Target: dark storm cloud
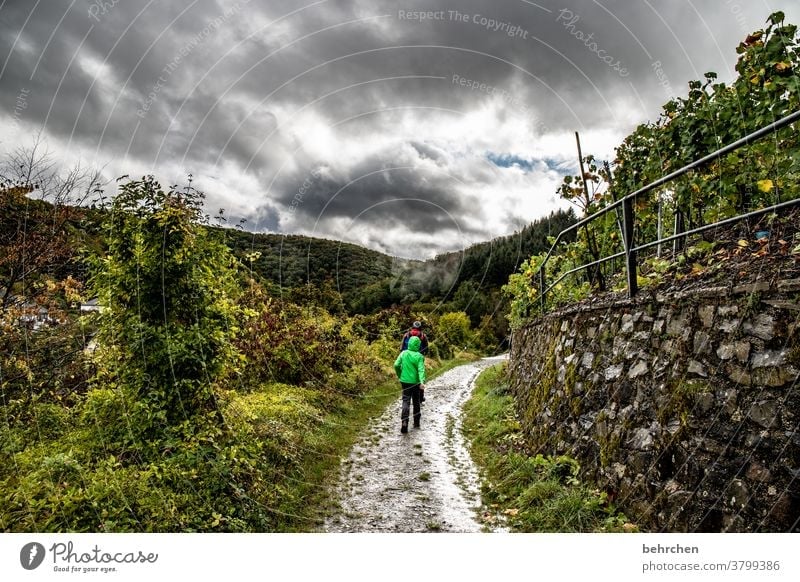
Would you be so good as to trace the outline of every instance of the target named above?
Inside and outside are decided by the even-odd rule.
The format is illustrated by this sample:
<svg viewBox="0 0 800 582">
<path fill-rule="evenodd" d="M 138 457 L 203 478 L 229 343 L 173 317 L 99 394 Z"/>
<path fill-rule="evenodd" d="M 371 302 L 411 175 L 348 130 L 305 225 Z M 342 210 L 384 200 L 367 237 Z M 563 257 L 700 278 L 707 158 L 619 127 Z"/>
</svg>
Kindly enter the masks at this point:
<svg viewBox="0 0 800 582">
<path fill-rule="evenodd" d="M 406 161 L 408 157 L 398 159 L 396 152 L 386 151 L 381 155 L 372 157 L 355 166 L 345 175 L 329 168 L 312 170 L 308 173 L 289 178 L 274 200 L 287 207 L 295 206 L 293 212 L 313 221 L 335 218 L 353 218 L 366 214 L 379 230 L 401 223 L 411 232 L 432 232 L 452 224 L 446 213 L 458 216 L 467 210 L 465 198 L 456 195 L 452 178 L 442 173 L 415 167 Z"/>
<path fill-rule="evenodd" d="M 700 0 L 562 0 L 521 1 L 462 0 L 457 3 L 416 0 L 269 0 L 80 0 L 75 3 L 0 1 L 0 124 L 23 134 L 44 127 L 44 136 L 64 152 L 77 146 L 117 173 L 156 172 L 172 177 L 186 171 L 208 177 L 209 199 L 251 215 L 260 228 L 313 228 L 322 235 L 335 235 L 350 218 L 372 226 L 379 235 L 360 238 L 387 248 L 416 231 L 437 229 L 442 249 L 460 243 L 453 222 L 474 239 L 512 231 L 525 213 L 518 209 L 512 192 L 540 189 L 518 201 L 522 207 L 534 196 L 542 213 L 554 206 L 552 181 L 572 163 L 575 129 L 587 135 L 587 149 L 607 151 L 639 122 L 655 118 L 668 97 L 684 94 L 687 82 L 715 69 L 723 80 L 732 77 L 736 44 L 776 9 L 786 10 L 788 21 L 798 21 L 797 7 L 788 1 Z M 312 168 L 326 168 L 298 204 L 296 197 Z M 434 212 L 396 200 L 422 199 Z M 474 217 L 493 214 L 506 216 L 482 222 Z M 491 160 L 519 160 L 518 164 L 492 164 Z M 545 142 L 553 151 L 533 151 Z M 500 202 L 514 207 L 498 212 Z M 1 149 L 12 144 L 2 137 Z M 402 165 L 414 170 L 389 170 Z"/>
<path fill-rule="evenodd" d="M 14 46 L 3 77 L 1 100 L 6 103 L 18 86 L 30 89 L 31 97 L 27 117 L 45 124 L 48 135 L 95 145 L 104 144 L 114 149 L 127 149 L 127 141 L 137 122 L 136 109 L 158 78 L 180 40 L 202 27 L 203 17 L 199 11 L 213 9 L 214 2 L 182 2 L 156 3 L 151 9 L 141 12 L 144 2 L 79 2 L 69 7 L 63 3 L 41 2 L 31 14 L 34 3 L 5 3 L 2 7 L 1 54 L 4 58 Z M 149 138 L 136 153 L 147 154 L 163 132 L 163 125 L 161 131 L 147 132 Z M 92 16 L 91 7 L 107 5 L 107 10 Z M 188 6 L 193 9 L 179 16 Z M 86 70 L 87 64 L 97 70 Z"/>
</svg>

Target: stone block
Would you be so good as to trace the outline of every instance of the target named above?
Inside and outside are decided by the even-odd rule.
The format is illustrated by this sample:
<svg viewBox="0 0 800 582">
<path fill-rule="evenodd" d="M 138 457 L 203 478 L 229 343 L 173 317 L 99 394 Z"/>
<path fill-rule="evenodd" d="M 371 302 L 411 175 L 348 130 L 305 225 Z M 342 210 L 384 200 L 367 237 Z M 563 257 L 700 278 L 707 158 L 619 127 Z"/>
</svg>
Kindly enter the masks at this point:
<svg viewBox="0 0 800 582">
<path fill-rule="evenodd" d="M 751 343 L 747 341 L 740 341 L 735 343 L 735 354 L 737 358 L 741 363 L 747 363 L 751 349 Z"/>
<path fill-rule="evenodd" d="M 595 419 L 598 413 L 589 413 L 579 416 L 578 423 L 583 431 L 590 429 L 595 423 Z"/>
<path fill-rule="evenodd" d="M 722 321 L 719 325 L 719 328 L 722 332 L 727 333 L 732 333 L 736 331 L 740 327 L 741 323 L 741 319 L 730 319 Z"/>
<path fill-rule="evenodd" d="M 604 375 L 606 381 L 610 381 L 618 379 L 621 375 L 623 370 L 623 364 L 618 364 L 610 366 L 605 370 Z"/>
<path fill-rule="evenodd" d="M 783 366 L 786 362 L 789 351 L 788 349 L 758 352 L 752 355 L 751 366 L 754 369 L 759 368 Z"/>
<path fill-rule="evenodd" d="M 759 281 L 759 282 L 735 286 L 733 289 L 733 294 L 750 294 L 757 293 L 770 290 L 770 286 L 769 282 L 765 281 Z"/>
<path fill-rule="evenodd" d="M 693 347 L 694 354 L 698 356 L 710 353 L 711 349 L 711 339 L 709 334 L 703 331 L 697 331 L 694 336 Z"/>
<path fill-rule="evenodd" d="M 680 419 L 670 419 L 667 423 L 665 428 L 666 432 L 671 435 L 675 435 L 679 431 L 681 427 L 681 423 Z"/>
<path fill-rule="evenodd" d="M 630 345 L 627 340 L 627 339 L 620 335 L 616 335 L 613 341 L 612 352 L 612 356 L 618 356 L 621 354 L 626 353 L 630 351 Z"/>
<path fill-rule="evenodd" d="M 746 472 L 746 478 L 752 481 L 763 483 L 768 482 L 772 480 L 772 475 L 769 469 L 756 462 L 752 462 L 749 466 Z"/>
<path fill-rule="evenodd" d="M 778 289 L 784 291 L 796 291 L 800 290 L 800 278 L 796 279 L 788 279 L 778 282 Z"/>
<path fill-rule="evenodd" d="M 700 442 L 699 447 L 704 451 L 710 453 L 715 457 L 719 457 L 725 452 L 726 446 L 710 438 L 703 438 Z"/>
<path fill-rule="evenodd" d="M 691 359 L 687 367 L 687 372 L 692 375 L 699 376 L 704 378 L 708 378 L 708 374 L 705 367 L 702 363 Z"/>
<path fill-rule="evenodd" d="M 733 508 L 740 509 L 746 506 L 749 500 L 750 495 L 749 490 L 744 481 L 738 479 L 734 479 L 728 488 L 726 498 L 726 502 Z"/>
<path fill-rule="evenodd" d="M 771 315 L 763 313 L 750 320 L 745 321 L 743 328 L 744 333 L 751 336 L 759 338 L 766 341 L 772 340 L 775 336 L 775 320 Z"/>
<path fill-rule="evenodd" d="M 763 300 L 763 304 L 764 303 L 776 308 L 781 309 L 793 311 L 800 311 L 800 303 L 792 301 L 786 300 Z"/>
<path fill-rule="evenodd" d="M 735 383 L 741 385 L 750 386 L 752 382 L 752 376 L 748 371 L 734 364 L 728 364 L 726 367 L 726 373 L 729 379 Z"/>
<path fill-rule="evenodd" d="M 716 353 L 719 359 L 724 361 L 729 360 L 733 358 L 735 354 L 735 347 L 733 343 L 722 343 L 717 347 Z"/>
<path fill-rule="evenodd" d="M 698 315 L 704 328 L 709 328 L 712 326 L 714 315 L 714 305 L 706 305 L 702 306 L 698 309 Z"/>
<path fill-rule="evenodd" d="M 647 451 L 652 450 L 654 442 L 653 436 L 648 428 L 639 428 L 634 430 L 632 435 L 628 440 L 628 446 L 632 449 L 640 451 Z"/>
<path fill-rule="evenodd" d="M 679 337 L 683 335 L 688 326 L 689 320 L 689 314 L 687 311 L 683 311 L 678 314 L 671 317 L 668 322 L 666 331 L 667 335 L 674 337 Z"/>
<path fill-rule="evenodd" d="M 752 375 L 754 385 L 772 387 L 782 387 L 797 380 L 800 375 L 797 369 L 791 366 L 777 368 L 758 368 L 753 370 Z"/>
<path fill-rule="evenodd" d="M 621 324 L 620 333 L 629 333 L 633 331 L 635 322 L 633 314 L 624 314 L 621 320 Z"/>
<path fill-rule="evenodd" d="M 614 385 L 614 389 L 611 397 L 615 403 L 619 403 L 622 405 L 630 401 L 633 395 L 633 387 L 631 383 L 626 380 L 622 380 Z"/>
<path fill-rule="evenodd" d="M 628 462 L 630 468 L 632 472 L 636 472 L 637 476 L 634 480 L 634 487 L 638 488 L 643 493 L 647 486 L 646 480 L 643 474 L 652 469 L 653 463 L 653 453 L 649 451 L 639 451 L 634 453 L 629 457 Z"/>
<path fill-rule="evenodd" d="M 708 412 L 713 408 L 715 401 L 714 395 L 709 392 L 703 392 L 696 395 L 695 400 L 695 405 L 699 413 L 704 414 Z"/>
<path fill-rule="evenodd" d="M 721 405 L 727 414 L 732 414 L 736 410 L 738 398 L 738 391 L 735 389 L 726 389 L 717 394 Z"/>
<path fill-rule="evenodd" d="M 645 358 L 646 354 L 641 351 L 633 348 L 639 344 L 635 344 L 630 346 L 625 353 L 624 358 L 629 361 L 631 360 Z"/>
<path fill-rule="evenodd" d="M 640 359 L 628 372 L 628 378 L 633 379 L 640 377 L 648 372 L 648 366 L 646 362 Z"/>
<path fill-rule="evenodd" d="M 773 400 L 764 400 L 753 404 L 748 412 L 748 416 L 752 421 L 765 428 L 773 428 L 779 424 L 779 411 L 777 402 Z"/>
</svg>

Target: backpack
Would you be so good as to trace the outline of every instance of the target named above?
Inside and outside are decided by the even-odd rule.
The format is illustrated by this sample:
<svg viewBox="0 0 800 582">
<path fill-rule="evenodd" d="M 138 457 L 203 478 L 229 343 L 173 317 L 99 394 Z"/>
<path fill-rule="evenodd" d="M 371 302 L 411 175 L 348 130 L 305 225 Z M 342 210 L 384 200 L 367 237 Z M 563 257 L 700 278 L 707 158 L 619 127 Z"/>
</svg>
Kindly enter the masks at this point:
<svg viewBox="0 0 800 582">
<path fill-rule="evenodd" d="M 408 340 L 412 337 L 419 337 L 421 341 L 425 341 L 427 339 L 424 333 L 420 329 L 416 328 L 412 328 L 404 335 L 401 350 L 406 350 L 408 346 Z M 420 353 L 424 353 L 421 345 Z"/>
</svg>

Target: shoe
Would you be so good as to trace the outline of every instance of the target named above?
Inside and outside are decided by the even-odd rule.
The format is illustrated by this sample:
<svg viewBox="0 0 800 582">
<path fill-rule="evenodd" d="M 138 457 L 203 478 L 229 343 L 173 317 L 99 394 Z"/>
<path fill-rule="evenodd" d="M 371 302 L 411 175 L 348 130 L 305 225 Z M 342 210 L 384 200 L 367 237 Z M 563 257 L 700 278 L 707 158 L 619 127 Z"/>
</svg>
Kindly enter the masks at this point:
<svg viewBox="0 0 800 582">
<path fill-rule="evenodd" d="M 425 402 L 426 398 L 425 397 L 424 392 L 422 392 L 420 400 L 420 402 Z"/>
<path fill-rule="evenodd" d="M 416 428 L 420 428 L 420 423 L 419 421 L 415 421 L 413 425 L 415 429 Z"/>
<path fill-rule="evenodd" d="M 400 432 L 404 434 L 408 432 L 408 425 L 407 421 L 405 422 L 403 422 L 401 426 L 401 430 Z"/>
</svg>

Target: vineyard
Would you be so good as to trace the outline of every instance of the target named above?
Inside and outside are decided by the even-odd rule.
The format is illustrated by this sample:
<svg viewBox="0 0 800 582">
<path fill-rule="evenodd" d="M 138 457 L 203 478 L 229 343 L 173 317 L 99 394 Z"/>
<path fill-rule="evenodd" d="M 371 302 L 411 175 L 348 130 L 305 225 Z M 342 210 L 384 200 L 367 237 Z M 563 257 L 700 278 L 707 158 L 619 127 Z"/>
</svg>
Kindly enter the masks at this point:
<svg viewBox="0 0 800 582">
<path fill-rule="evenodd" d="M 697 166 L 657 188 L 630 199 L 628 213 L 621 208 L 623 199 L 668 175 L 800 110 L 800 53 L 796 25 L 786 24 L 782 12 L 771 14 L 767 27 L 748 36 L 738 47 L 737 78 L 729 85 L 716 82 L 717 73 L 707 72 L 703 81 L 690 81 L 688 95 L 667 101 L 657 122 L 642 124 L 617 147 L 614 163 L 602 163 L 589 154 L 582 161 L 583 175 L 566 176 L 559 190 L 560 196 L 576 205 L 587 220 L 574 241 L 559 242 L 550 252 L 532 256 L 504 287 L 512 299 L 511 320 L 517 326 L 546 308 L 575 302 L 597 292 L 658 285 L 668 278 L 700 275 L 721 260 L 713 229 L 704 231 L 702 240 L 685 248 L 683 233 L 702 230 L 707 226 L 799 198 L 800 146 L 794 124 L 785 124 L 761 139 Z M 678 237 L 641 257 L 638 274 L 632 281 L 625 281 L 627 252 L 637 244 L 666 238 L 674 233 Z M 768 233 L 773 214 L 766 214 L 742 227 L 740 253 L 754 243 L 757 233 Z M 800 240 L 779 240 L 774 252 L 800 256 Z M 770 250 L 763 244 L 754 244 L 753 254 L 762 257 Z M 545 298 L 544 272 L 550 281 L 556 281 Z M 620 260 L 600 262 L 615 255 Z M 635 224 L 625 216 L 635 214 Z M 758 235 L 765 244 L 765 234 Z"/>
</svg>

